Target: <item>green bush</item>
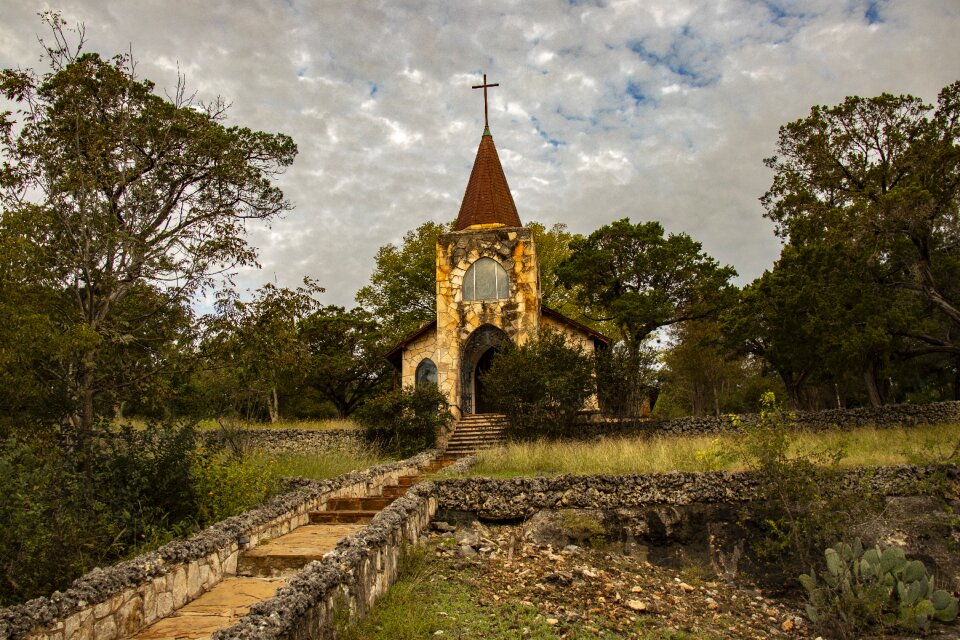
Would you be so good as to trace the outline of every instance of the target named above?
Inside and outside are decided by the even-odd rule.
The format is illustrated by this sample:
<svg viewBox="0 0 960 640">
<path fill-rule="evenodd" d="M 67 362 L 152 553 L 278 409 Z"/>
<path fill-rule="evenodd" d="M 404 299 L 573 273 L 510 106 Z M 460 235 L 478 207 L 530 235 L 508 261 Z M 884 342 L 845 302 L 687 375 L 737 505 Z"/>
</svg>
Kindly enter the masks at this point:
<svg viewBox="0 0 960 640">
<path fill-rule="evenodd" d="M 94 567 L 109 564 L 190 533 L 243 510 L 266 498 L 276 483 L 264 465 L 247 465 L 241 453 L 205 447 L 192 425 L 149 424 L 144 428 L 100 429 L 100 436 L 81 451 L 60 443 L 50 429 L 0 443 L 0 522 L 4 522 L 5 534 L 0 540 L 0 607 L 67 588 L 73 580 Z"/>
<path fill-rule="evenodd" d="M 574 428 L 576 416 L 595 389 L 592 361 L 581 349 L 568 346 L 562 334 L 551 331 L 544 331 L 520 347 L 508 342 L 492 361 L 490 369 L 483 375 L 482 381 L 497 410 L 505 414 L 508 420 L 508 437 L 518 440 L 570 434 Z"/>
<path fill-rule="evenodd" d="M 853 544 L 841 543 L 824 550 L 826 569 L 820 572 L 821 582 L 817 581 L 815 571 L 800 576 L 800 581 L 808 593 L 807 615 L 812 622 L 833 630 L 845 638 L 857 638 L 860 630 L 878 625 L 882 627 L 894 627 L 910 632 L 926 631 L 933 620 L 949 623 L 957 618 L 959 602 L 946 591 L 936 589 L 934 579 L 928 575 L 925 566 L 918 560 L 908 561 L 901 549 L 896 547 L 864 549 L 860 541 L 856 539 Z"/>
<path fill-rule="evenodd" d="M 749 508 L 748 519 L 760 524 L 761 537 L 752 544 L 761 559 L 779 561 L 791 569 L 798 563 L 807 567 L 822 548 L 848 536 L 851 528 L 864 522 L 882 508 L 878 498 L 861 485 L 852 485 L 838 466 L 844 455 L 842 448 L 812 452 L 792 451 L 796 429 L 795 415 L 785 411 L 770 391 L 761 398 L 761 411 L 756 423 L 741 425 L 735 415 L 730 418 L 740 431 L 737 454 L 746 466 L 759 474 L 760 499 Z"/>
<path fill-rule="evenodd" d="M 435 385 L 426 384 L 419 386 L 392 390 L 368 400 L 357 413 L 358 420 L 364 428 L 365 437 L 367 441 L 389 455 L 400 457 L 407 457 L 434 446 L 440 430 L 447 427 L 452 420 L 446 398 Z"/>
</svg>

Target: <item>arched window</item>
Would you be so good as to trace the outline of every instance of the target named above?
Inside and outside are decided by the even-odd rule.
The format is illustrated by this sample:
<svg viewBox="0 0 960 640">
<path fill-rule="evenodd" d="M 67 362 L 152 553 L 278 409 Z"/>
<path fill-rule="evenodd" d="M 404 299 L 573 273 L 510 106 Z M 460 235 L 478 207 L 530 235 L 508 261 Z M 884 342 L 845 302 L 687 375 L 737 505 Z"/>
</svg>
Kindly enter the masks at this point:
<svg viewBox="0 0 960 640">
<path fill-rule="evenodd" d="M 508 298 L 508 277 L 504 268 L 495 260 L 484 257 L 473 263 L 465 274 L 463 284 L 463 300 L 488 300 Z"/>
<path fill-rule="evenodd" d="M 415 385 L 418 387 L 428 384 L 437 385 L 438 381 L 438 375 L 436 366 L 433 361 L 428 358 L 420 362 L 415 372 Z"/>
</svg>

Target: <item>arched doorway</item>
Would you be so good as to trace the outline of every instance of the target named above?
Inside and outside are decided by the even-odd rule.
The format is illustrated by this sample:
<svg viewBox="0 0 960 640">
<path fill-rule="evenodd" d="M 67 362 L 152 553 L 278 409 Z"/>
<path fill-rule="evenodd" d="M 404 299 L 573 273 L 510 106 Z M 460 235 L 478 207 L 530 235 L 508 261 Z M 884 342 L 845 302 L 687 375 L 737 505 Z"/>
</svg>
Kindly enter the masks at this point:
<svg viewBox="0 0 960 640">
<path fill-rule="evenodd" d="M 502 345 L 510 340 L 501 329 L 491 325 L 483 325 L 473 332 L 464 344 L 461 360 L 461 384 L 462 410 L 466 413 L 487 413 L 492 411 L 491 400 L 484 391 L 480 375 L 488 370 L 493 358 Z"/>
</svg>

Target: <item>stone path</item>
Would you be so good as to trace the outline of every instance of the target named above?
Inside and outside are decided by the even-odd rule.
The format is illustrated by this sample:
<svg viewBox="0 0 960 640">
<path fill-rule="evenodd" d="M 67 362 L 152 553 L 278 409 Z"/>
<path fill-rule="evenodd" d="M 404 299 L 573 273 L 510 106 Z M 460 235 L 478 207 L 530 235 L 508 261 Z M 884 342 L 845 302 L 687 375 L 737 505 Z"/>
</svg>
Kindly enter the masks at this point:
<svg viewBox="0 0 960 640">
<path fill-rule="evenodd" d="M 396 485 L 387 485 L 379 495 L 354 498 L 335 498 L 328 501 L 326 510 L 310 513 L 310 525 L 304 525 L 282 536 L 265 542 L 245 552 L 238 560 L 237 576 L 226 578 L 209 591 L 133 636 L 133 640 L 205 640 L 217 630 L 231 625 L 248 612 L 253 604 L 271 598 L 297 572 L 309 562 L 320 559 L 342 539 L 359 531 L 382 509 L 402 495 L 423 476 L 412 475 L 401 477 Z M 432 473 L 450 464 L 451 460 L 441 460 L 424 469 L 424 473 Z"/>
</svg>

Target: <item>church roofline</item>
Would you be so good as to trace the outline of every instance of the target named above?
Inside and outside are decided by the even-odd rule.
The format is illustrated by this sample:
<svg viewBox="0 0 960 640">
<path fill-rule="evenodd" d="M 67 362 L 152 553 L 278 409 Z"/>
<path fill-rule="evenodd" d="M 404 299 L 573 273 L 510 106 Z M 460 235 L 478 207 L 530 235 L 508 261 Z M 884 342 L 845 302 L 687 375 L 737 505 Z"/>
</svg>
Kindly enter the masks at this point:
<svg viewBox="0 0 960 640">
<path fill-rule="evenodd" d="M 614 341 L 609 337 L 593 329 L 586 325 L 566 316 L 560 312 L 546 306 L 541 305 L 541 315 L 548 317 L 566 324 L 586 334 L 592 339 L 605 345 L 611 344 Z"/>
<path fill-rule="evenodd" d="M 499 224 L 509 227 L 521 227 L 522 225 L 490 132 L 487 126 L 483 134 L 454 228 L 455 232 L 488 225 Z"/>
<path fill-rule="evenodd" d="M 433 320 L 426 323 L 400 340 L 397 344 L 383 355 L 396 369 L 401 369 L 402 365 L 402 355 L 404 348 L 417 339 L 431 330 L 435 330 L 437 326 L 437 321 Z"/>
</svg>

